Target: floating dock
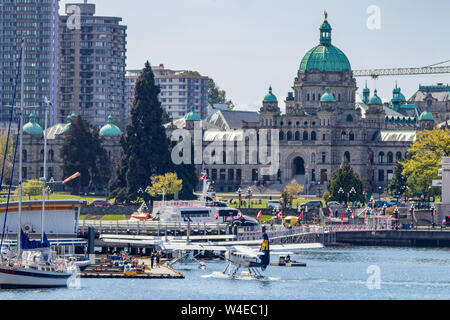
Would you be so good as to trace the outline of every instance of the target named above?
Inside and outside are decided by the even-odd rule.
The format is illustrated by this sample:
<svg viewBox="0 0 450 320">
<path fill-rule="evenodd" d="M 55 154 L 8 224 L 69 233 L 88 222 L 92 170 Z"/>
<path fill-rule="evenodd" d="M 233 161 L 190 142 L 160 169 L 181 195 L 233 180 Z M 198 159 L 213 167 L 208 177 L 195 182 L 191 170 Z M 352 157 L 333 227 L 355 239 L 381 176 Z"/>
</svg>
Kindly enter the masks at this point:
<svg viewBox="0 0 450 320">
<path fill-rule="evenodd" d="M 131 273 L 127 273 L 123 272 L 121 268 L 115 265 L 109 261 L 102 261 L 97 263 L 86 268 L 84 271 L 80 272 L 80 278 L 100 278 L 107 279 L 105 278 L 124 279 L 185 279 L 184 275 L 170 267 L 162 264 L 158 266 L 153 268 L 149 268 L 143 272 Z M 137 259 L 140 263 L 144 262 L 147 267 L 150 263 L 150 259 Z"/>
</svg>

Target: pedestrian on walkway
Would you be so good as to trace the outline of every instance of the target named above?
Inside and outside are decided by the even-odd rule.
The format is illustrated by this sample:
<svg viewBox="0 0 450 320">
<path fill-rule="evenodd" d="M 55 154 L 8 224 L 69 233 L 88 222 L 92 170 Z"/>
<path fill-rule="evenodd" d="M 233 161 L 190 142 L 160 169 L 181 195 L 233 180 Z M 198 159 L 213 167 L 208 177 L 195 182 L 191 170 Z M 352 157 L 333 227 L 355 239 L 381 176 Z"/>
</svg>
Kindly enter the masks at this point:
<svg viewBox="0 0 450 320">
<path fill-rule="evenodd" d="M 161 256 L 159 251 L 156 256 L 156 261 L 158 269 L 159 268 L 160 260 Z"/>
<path fill-rule="evenodd" d="M 154 264 L 155 254 L 153 253 L 152 252 L 151 259 L 151 267 L 153 270 Z"/>
</svg>

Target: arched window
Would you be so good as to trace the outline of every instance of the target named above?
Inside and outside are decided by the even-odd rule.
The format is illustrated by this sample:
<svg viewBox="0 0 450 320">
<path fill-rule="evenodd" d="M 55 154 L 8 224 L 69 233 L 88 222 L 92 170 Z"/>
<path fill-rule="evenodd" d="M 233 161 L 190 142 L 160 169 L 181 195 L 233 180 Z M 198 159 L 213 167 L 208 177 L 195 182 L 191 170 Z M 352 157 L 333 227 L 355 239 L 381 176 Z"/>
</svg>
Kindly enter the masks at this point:
<svg viewBox="0 0 450 320">
<path fill-rule="evenodd" d="M 354 141 L 355 139 L 355 135 L 352 131 L 349 135 L 349 139 L 350 141 Z"/>
<path fill-rule="evenodd" d="M 23 161 L 25 161 L 26 163 L 27 159 L 27 151 L 25 150 L 23 150 Z"/>
<path fill-rule="evenodd" d="M 307 101 L 310 101 L 310 94 L 307 94 Z"/>
<path fill-rule="evenodd" d="M 284 132 L 282 131 L 280 131 L 279 135 L 279 139 L 280 141 L 284 140 Z"/>
<path fill-rule="evenodd" d="M 384 159 L 385 155 L 384 152 L 380 152 L 379 154 L 378 161 L 381 165 L 382 164 L 384 163 Z"/>
<path fill-rule="evenodd" d="M 401 152 L 397 152 L 396 155 L 396 159 L 397 161 L 401 161 L 402 159 L 402 153 Z"/>
<path fill-rule="evenodd" d="M 296 132 L 295 133 L 295 140 L 298 141 L 300 140 L 300 132 L 298 131 Z"/>
<path fill-rule="evenodd" d="M 287 140 L 290 141 L 292 140 L 292 133 L 289 131 L 288 130 L 287 136 Z"/>
<path fill-rule="evenodd" d="M 346 151 L 348 152 L 345 152 L 344 157 L 348 162 L 349 164 L 351 161 L 350 152 Z"/>
<path fill-rule="evenodd" d="M 341 140 L 347 140 L 347 134 L 344 130 L 341 134 Z"/>
<path fill-rule="evenodd" d="M 350 114 L 348 115 L 347 116 L 346 121 L 349 122 L 353 122 L 354 120 L 352 115 Z"/>
<path fill-rule="evenodd" d="M 53 162 L 54 160 L 54 151 L 52 150 L 50 150 L 48 154 L 48 160 L 49 162 Z"/>
<path fill-rule="evenodd" d="M 309 136 L 307 131 L 306 131 L 304 132 L 303 133 L 303 140 L 306 141 L 307 141 Z"/>
<path fill-rule="evenodd" d="M 312 94 L 312 101 L 315 101 L 315 94 Z"/>
<path fill-rule="evenodd" d="M 317 136 L 315 131 L 314 130 L 311 134 L 311 139 L 312 141 L 316 141 L 317 140 Z"/>
<path fill-rule="evenodd" d="M 394 161 L 394 156 L 392 152 L 389 152 L 387 156 L 387 163 L 392 164 Z"/>
<path fill-rule="evenodd" d="M 40 155 L 40 160 L 43 161 L 44 159 L 44 150 L 41 150 Z"/>
</svg>

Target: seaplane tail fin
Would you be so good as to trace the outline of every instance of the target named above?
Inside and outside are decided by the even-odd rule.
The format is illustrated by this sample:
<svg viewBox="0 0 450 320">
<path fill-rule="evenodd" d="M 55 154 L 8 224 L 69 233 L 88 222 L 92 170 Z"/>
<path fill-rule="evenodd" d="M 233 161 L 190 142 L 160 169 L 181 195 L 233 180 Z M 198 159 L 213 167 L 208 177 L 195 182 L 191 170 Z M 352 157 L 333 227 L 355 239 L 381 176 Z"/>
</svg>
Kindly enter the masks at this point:
<svg viewBox="0 0 450 320">
<path fill-rule="evenodd" d="M 261 257 L 261 261 L 264 267 L 262 268 L 266 268 L 270 263 L 270 249 L 269 238 L 267 234 L 265 232 L 263 235 L 263 240 L 260 251 L 260 252 L 264 254 Z"/>
</svg>

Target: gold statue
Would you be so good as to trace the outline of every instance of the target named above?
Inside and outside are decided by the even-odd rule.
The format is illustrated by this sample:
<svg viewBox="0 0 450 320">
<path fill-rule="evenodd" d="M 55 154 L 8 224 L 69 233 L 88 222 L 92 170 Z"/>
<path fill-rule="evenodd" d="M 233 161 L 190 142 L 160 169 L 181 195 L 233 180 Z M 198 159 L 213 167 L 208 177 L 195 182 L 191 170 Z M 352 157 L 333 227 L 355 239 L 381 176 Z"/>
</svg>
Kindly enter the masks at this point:
<svg viewBox="0 0 450 320">
<path fill-rule="evenodd" d="M 324 10 L 325 21 L 326 19 L 327 21 L 328 15 L 328 14 L 326 10 Z"/>
</svg>

